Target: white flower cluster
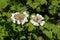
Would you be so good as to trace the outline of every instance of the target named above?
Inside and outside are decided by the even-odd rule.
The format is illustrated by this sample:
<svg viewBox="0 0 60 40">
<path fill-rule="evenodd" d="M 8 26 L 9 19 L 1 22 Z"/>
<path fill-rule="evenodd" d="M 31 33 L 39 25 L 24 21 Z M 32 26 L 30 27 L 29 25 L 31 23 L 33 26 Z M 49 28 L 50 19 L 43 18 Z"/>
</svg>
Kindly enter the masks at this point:
<svg viewBox="0 0 60 40">
<path fill-rule="evenodd" d="M 25 12 L 22 13 L 24 14 L 21 14 L 18 12 L 14 13 L 12 13 L 11 19 L 12 19 L 14 24 L 15 23 L 17 22 L 17 24 L 22 24 L 22 25 L 26 22 L 28 22 L 28 18 L 27 20 L 28 14 Z"/>
<path fill-rule="evenodd" d="M 44 17 L 43 19 L 42 15 L 37 14 L 36 16 L 34 15 L 30 16 L 33 18 L 29 21 L 34 25 L 37 26 L 39 26 L 39 23 L 42 27 L 44 25 L 45 21 L 43 21 Z"/>
<path fill-rule="evenodd" d="M 26 11 L 22 13 L 22 14 L 18 12 L 14 13 L 12 13 L 11 19 L 12 19 L 14 24 L 15 23 L 17 22 L 17 24 L 22 24 L 22 25 L 26 22 L 28 22 L 28 19 L 27 19 L 29 15 L 28 15 Z M 44 17 L 41 16 L 43 15 L 38 14 L 36 15 L 32 15 L 31 18 L 30 22 L 34 25 L 37 26 L 41 25 L 42 27 L 44 25 L 45 21 L 43 21 Z"/>
</svg>

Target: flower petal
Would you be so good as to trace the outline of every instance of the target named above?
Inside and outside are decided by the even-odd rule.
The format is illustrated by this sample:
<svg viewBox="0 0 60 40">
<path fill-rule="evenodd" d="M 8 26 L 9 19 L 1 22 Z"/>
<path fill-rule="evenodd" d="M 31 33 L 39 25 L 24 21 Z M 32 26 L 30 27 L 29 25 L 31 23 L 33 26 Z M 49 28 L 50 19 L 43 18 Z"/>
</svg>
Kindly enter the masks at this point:
<svg viewBox="0 0 60 40">
<path fill-rule="evenodd" d="M 21 14 L 18 12 L 16 12 L 15 15 L 17 14 Z"/>
<path fill-rule="evenodd" d="M 40 24 L 42 27 L 44 25 L 45 21 L 41 21 Z"/>
<path fill-rule="evenodd" d="M 44 16 L 43 18 L 41 14 L 40 17 L 43 21 L 44 18 Z"/>
<path fill-rule="evenodd" d="M 40 26 L 39 25 L 38 23 L 33 21 L 34 20 L 30 20 L 31 23 L 36 26 Z"/>
<path fill-rule="evenodd" d="M 33 20 L 30 20 L 31 23 L 33 23 Z"/>
<path fill-rule="evenodd" d="M 14 17 L 15 13 L 12 13 L 12 17 Z"/>
<path fill-rule="evenodd" d="M 37 16 L 40 16 L 38 13 Z"/>
<path fill-rule="evenodd" d="M 36 22 L 34 22 L 35 27 L 36 26 L 38 26 L 40 25 Z"/>
<path fill-rule="evenodd" d="M 23 13 L 27 18 L 28 16 L 28 15 L 25 10 Z"/>
<path fill-rule="evenodd" d="M 43 16 L 39 14 L 36 15 L 39 16 L 43 21 L 44 17 L 41 17 Z"/>
<path fill-rule="evenodd" d="M 11 19 L 14 20 L 16 19 L 12 16 Z"/>
<path fill-rule="evenodd" d="M 26 16 L 24 19 L 27 23 L 28 21 L 27 17 Z"/>
<path fill-rule="evenodd" d="M 16 23 L 16 20 L 14 18 L 13 23 Z"/>
<path fill-rule="evenodd" d="M 26 22 L 24 20 L 20 23 L 22 23 L 22 25 Z"/>
<path fill-rule="evenodd" d="M 20 22 L 21 21 L 17 20 L 17 24 L 20 24 Z"/>
<path fill-rule="evenodd" d="M 31 15 L 32 18 L 36 17 L 34 16 L 36 15 Z"/>
<path fill-rule="evenodd" d="M 26 22 L 28 22 L 28 20 L 26 16 L 23 21 L 22 19 L 22 23 L 21 21 L 22 25 Z"/>
</svg>

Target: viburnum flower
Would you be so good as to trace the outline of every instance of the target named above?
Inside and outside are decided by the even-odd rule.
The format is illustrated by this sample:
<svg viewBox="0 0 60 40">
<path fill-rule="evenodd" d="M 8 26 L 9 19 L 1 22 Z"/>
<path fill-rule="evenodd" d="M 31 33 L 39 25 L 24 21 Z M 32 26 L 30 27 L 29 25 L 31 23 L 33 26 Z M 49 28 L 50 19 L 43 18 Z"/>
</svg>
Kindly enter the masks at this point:
<svg viewBox="0 0 60 40">
<path fill-rule="evenodd" d="M 42 27 L 44 25 L 45 21 L 43 21 L 44 17 L 41 16 L 43 15 L 38 14 L 36 15 L 31 15 L 31 20 L 30 21 L 33 25 L 37 26 L 41 25 Z"/>
<path fill-rule="evenodd" d="M 27 20 L 28 15 L 25 10 L 23 13 L 15 12 L 17 13 L 12 13 L 11 19 L 12 19 L 14 24 L 15 23 L 17 22 L 17 24 L 22 24 L 22 25 L 26 22 L 28 22 L 28 18 Z"/>
</svg>

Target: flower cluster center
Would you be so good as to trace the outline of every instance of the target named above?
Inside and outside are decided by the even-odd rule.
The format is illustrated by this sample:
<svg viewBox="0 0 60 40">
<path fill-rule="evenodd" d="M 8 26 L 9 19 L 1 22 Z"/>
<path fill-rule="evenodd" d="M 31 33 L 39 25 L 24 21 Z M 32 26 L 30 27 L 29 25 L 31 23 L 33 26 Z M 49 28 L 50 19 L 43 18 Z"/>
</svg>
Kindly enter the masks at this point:
<svg viewBox="0 0 60 40">
<path fill-rule="evenodd" d="M 22 14 L 18 14 L 14 16 L 15 19 L 20 21 L 20 23 L 23 19 L 24 21 L 24 15 Z"/>
<path fill-rule="evenodd" d="M 33 18 L 34 21 L 40 23 L 41 19 L 39 16 L 37 16 Z"/>
</svg>

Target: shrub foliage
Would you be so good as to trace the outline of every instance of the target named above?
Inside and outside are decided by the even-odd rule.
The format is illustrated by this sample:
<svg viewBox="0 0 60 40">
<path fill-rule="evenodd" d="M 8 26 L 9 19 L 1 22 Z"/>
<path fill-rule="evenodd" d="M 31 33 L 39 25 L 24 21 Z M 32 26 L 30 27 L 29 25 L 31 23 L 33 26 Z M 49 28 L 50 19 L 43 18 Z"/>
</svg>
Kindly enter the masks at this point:
<svg viewBox="0 0 60 40">
<path fill-rule="evenodd" d="M 60 0 L 0 0 L 0 40 L 44 40 L 42 39 L 47 40 L 60 40 Z M 34 24 L 29 23 L 31 22 L 26 23 L 23 25 L 14 24 L 11 19 L 11 13 L 14 12 L 18 12 L 16 11 L 20 12 L 27 11 L 29 14 L 30 15 L 29 18 L 30 19 L 31 14 L 35 13 L 36 15 L 38 13 L 42 15 L 45 19 L 44 18 L 45 22 L 44 26 L 37 26 L 39 27 L 32 25 Z"/>
</svg>

